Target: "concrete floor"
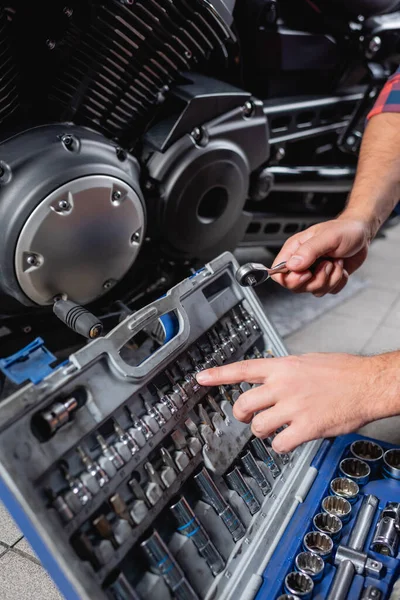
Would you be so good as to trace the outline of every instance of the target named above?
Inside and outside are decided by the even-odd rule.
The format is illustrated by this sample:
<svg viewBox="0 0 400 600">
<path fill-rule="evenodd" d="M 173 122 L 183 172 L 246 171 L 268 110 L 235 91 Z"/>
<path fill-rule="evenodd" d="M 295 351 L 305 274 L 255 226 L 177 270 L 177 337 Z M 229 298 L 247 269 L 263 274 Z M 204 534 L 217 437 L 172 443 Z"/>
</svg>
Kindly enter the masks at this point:
<svg viewBox="0 0 400 600">
<path fill-rule="evenodd" d="M 302 353 L 310 351 L 339 352 L 347 352 L 369 354 L 400 348 L 400 260 L 400 226 L 388 230 L 385 239 L 379 239 L 372 245 L 367 262 L 358 273 L 370 281 L 370 285 L 357 295 L 311 323 L 285 340 L 290 353 Z M 0 503 L 0 600 L 56 600 L 62 598 L 54 586 L 21 533 Z M 363 432 L 372 437 L 400 443 L 400 417 L 375 423 L 364 428 Z"/>
</svg>

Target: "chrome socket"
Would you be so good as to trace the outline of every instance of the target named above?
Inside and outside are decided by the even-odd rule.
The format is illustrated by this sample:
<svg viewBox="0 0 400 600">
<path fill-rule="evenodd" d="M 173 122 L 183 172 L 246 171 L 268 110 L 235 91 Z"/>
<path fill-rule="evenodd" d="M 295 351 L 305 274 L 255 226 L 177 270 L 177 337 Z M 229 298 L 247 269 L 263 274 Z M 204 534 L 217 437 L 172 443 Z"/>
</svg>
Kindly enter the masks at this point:
<svg viewBox="0 0 400 600">
<path fill-rule="evenodd" d="M 298 596 L 294 596 L 293 594 L 283 594 L 279 596 L 277 600 L 298 600 Z"/>
<path fill-rule="evenodd" d="M 330 493 L 334 496 L 340 497 L 348 500 L 351 504 L 355 503 L 358 497 L 359 492 L 359 488 L 358 484 L 354 481 L 346 477 L 337 477 L 331 481 L 330 486 Z"/>
<path fill-rule="evenodd" d="M 321 556 L 311 552 L 302 552 L 296 556 L 295 563 L 295 569 L 300 572 L 305 574 L 312 578 L 315 582 L 319 581 L 323 578 L 325 564 Z"/>
<path fill-rule="evenodd" d="M 400 449 L 390 449 L 384 453 L 383 462 L 383 472 L 385 477 L 393 478 L 399 480 L 400 480 Z"/>
<path fill-rule="evenodd" d="M 350 502 L 345 498 L 337 496 L 328 496 L 323 499 L 321 506 L 324 512 L 332 516 L 338 517 L 343 523 L 348 522 L 351 516 L 352 508 Z"/>
<path fill-rule="evenodd" d="M 351 444 L 350 449 L 351 454 L 355 457 L 368 463 L 371 467 L 378 463 L 383 458 L 384 452 L 382 447 L 378 444 L 374 442 L 367 440 L 357 440 Z"/>
<path fill-rule="evenodd" d="M 342 522 L 338 516 L 327 513 L 319 513 L 313 517 L 313 526 L 316 531 L 327 534 L 335 541 L 339 539 L 343 526 Z"/>
<path fill-rule="evenodd" d="M 311 598 L 314 587 L 314 583 L 310 576 L 300 572 L 291 572 L 286 576 L 284 586 L 286 593 L 290 594 L 294 594 L 296 598 L 301 598 L 304 600 L 310 600 Z"/>
<path fill-rule="evenodd" d="M 368 483 L 371 472 L 371 468 L 366 462 L 356 458 L 346 458 L 341 461 L 339 467 L 340 473 L 356 482 L 360 486 L 364 485 Z"/>
<path fill-rule="evenodd" d="M 303 541 L 303 546 L 305 551 L 314 553 L 324 558 L 328 557 L 332 554 L 333 546 L 333 542 L 330 536 L 325 533 L 323 533 L 316 531 L 311 531 L 304 536 Z"/>
</svg>

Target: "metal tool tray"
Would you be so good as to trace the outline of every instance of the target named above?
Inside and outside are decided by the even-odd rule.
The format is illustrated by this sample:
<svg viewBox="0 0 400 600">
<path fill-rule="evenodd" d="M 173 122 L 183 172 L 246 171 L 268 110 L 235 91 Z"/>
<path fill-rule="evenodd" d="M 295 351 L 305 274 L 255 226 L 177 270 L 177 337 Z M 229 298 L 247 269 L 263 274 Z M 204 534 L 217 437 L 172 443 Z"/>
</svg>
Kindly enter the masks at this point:
<svg viewBox="0 0 400 600">
<path fill-rule="evenodd" d="M 258 467 L 270 483 L 271 492 L 264 496 L 249 477 L 245 480 L 261 507 L 252 517 L 243 499 L 226 485 L 225 476 L 252 439 L 250 427 L 234 420 L 231 403 L 208 388 L 193 389 L 188 398 L 125 463 L 109 481 L 64 524 L 45 491 L 51 488 L 54 497 L 60 497 L 68 489 L 58 465 L 65 464 L 71 477 L 79 477 L 84 469 L 75 448 L 80 445 L 93 460 L 99 460 L 99 450 L 95 434 L 101 433 L 110 445 L 116 440 L 109 426 L 116 421 L 126 430 L 132 426 L 124 407 L 128 406 L 139 417 L 148 418 L 143 413 L 144 400 L 155 404 L 154 385 L 165 386 L 164 372 L 179 360 L 181 374 L 194 369 L 187 361 L 187 353 L 206 339 L 206 335 L 232 314 L 232 310 L 242 305 L 248 315 L 247 332 L 239 344 L 226 351 L 226 362 L 240 360 L 253 352 L 282 357 L 287 353 L 252 289 L 239 287 L 234 277 L 238 265 L 232 254 L 224 253 L 190 278 L 171 289 L 167 295 L 129 317 L 104 337 L 89 343 L 39 382 L 26 385 L 1 404 L 0 416 L 0 496 L 66 599 L 97 600 L 108 598 L 136 598 L 133 588 L 141 599 L 167 600 L 173 597 L 160 572 L 146 562 L 141 544 L 156 528 L 199 598 L 243 600 L 257 596 L 263 600 L 275 600 L 283 591 L 283 581 L 301 544 L 302 534 L 306 532 L 336 468 L 335 460 L 347 449 L 348 441 L 314 442 L 303 445 L 288 457 L 277 457 L 268 447 L 270 461 L 258 462 Z M 220 413 L 210 412 L 211 427 L 202 425 L 202 450 L 196 453 L 183 450 L 187 457 L 157 501 L 147 508 L 145 516 L 121 537 L 107 560 L 89 560 L 75 544 L 77 533 L 82 531 L 93 539 L 93 520 L 97 515 L 111 512 L 109 500 L 117 492 L 130 508 L 135 499 L 127 485 L 134 472 L 146 488 L 150 485 L 144 466 L 147 460 L 158 465 L 160 447 L 170 444 L 172 431 L 181 430 L 188 416 L 198 423 L 198 408 L 210 391 L 217 398 Z M 190 505 L 226 564 L 215 578 L 190 538 L 179 532 L 168 507 L 182 494 L 190 499 Z M 204 465 L 222 494 L 247 530 L 236 544 L 224 524 L 192 481 Z M 37 416 L 59 401 L 64 402 L 72 397 L 79 404 L 71 419 L 48 439 L 37 425 Z M 132 360 L 132 340 L 158 322 L 164 324 L 165 342 L 154 352 Z M 123 573 L 132 587 L 132 594 L 117 592 L 113 582 L 119 573 Z M 400 495 L 400 482 L 387 480 L 389 491 L 381 496 Z M 393 582 L 396 566 L 381 588 L 387 593 Z M 327 581 L 313 597 L 325 598 L 330 577 Z M 113 531 L 122 524 L 123 519 L 113 520 Z M 173 327 L 165 328 L 165 317 Z M 271 465 L 277 467 L 272 477 Z M 352 591 L 351 600 L 358 598 Z"/>
</svg>

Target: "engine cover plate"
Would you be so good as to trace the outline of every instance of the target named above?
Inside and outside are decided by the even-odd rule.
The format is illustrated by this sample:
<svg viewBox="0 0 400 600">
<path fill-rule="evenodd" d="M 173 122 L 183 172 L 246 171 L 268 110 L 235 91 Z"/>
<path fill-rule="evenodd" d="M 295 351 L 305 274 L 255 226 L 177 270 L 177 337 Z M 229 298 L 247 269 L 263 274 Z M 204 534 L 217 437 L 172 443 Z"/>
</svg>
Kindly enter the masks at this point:
<svg viewBox="0 0 400 600">
<path fill-rule="evenodd" d="M 25 223 L 18 240 L 15 256 L 15 269 L 19 284 L 26 295 L 37 304 L 51 304 L 55 296 L 61 295 L 84 305 L 100 296 L 120 280 L 133 263 L 138 253 L 144 226 L 144 212 L 138 195 L 128 184 L 114 177 L 98 175 L 83 177 L 66 183 L 42 200 Z"/>
</svg>

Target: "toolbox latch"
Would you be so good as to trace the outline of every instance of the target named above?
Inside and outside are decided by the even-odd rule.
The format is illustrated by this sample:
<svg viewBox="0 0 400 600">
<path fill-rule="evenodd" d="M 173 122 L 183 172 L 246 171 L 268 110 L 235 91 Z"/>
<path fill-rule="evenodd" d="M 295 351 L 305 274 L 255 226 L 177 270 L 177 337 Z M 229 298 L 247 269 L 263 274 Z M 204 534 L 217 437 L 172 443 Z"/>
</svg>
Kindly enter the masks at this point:
<svg viewBox="0 0 400 600">
<path fill-rule="evenodd" d="M 28 380 L 35 384 L 39 383 L 55 369 L 51 365 L 57 361 L 57 358 L 45 347 L 43 339 L 39 337 L 22 349 L 13 355 L 6 358 L 0 359 L 0 370 L 9 380 L 18 385 Z"/>
</svg>

